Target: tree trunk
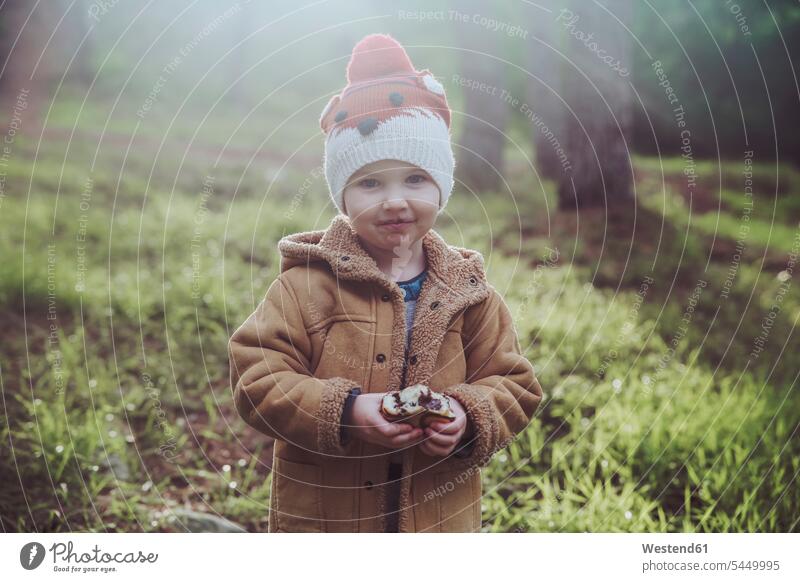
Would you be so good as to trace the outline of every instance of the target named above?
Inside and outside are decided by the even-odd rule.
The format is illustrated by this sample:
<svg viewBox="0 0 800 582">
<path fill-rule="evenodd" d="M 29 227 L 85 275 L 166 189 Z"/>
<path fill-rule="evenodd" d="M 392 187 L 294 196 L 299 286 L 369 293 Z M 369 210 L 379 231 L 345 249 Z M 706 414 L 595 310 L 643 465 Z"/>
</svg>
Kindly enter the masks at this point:
<svg viewBox="0 0 800 582">
<path fill-rule="evenodd" d="M 24 0 L 8 0 L 1 5 L 0 12 L 0 67 L 4 67 L 0 76 L 0 93 L 7 98 L 15 98 L 20 89 L 29 88 L 32 83 L 30 76 L 38 57 L 38 53 L 34 51 L 37 47 L 40 51 L 39 40 L 47 38 L 41 29 L 42 18 L 37 14 L 28 18 L 35 7 Z M 5 116 L 8 112 L 4 99 L 4 107 L 0 115 Z"/>
<path fill-rule="evenodd" d="M 568 9 L 562 9 L 555 17 L 559 28 L 566 36 L 566 46 L 572 63 L 563 68 L 563 96 L 574 112 L 566 117 L 564 121 L 566 151 L 572 171 L 564 174 L 559 185 L 559 208 L 596 207 L 632 208 L 633 204 L 632 175 L 629 148 L 633 102 L 632 90 L 630 84 L 632 63 L 629 34 L 613 16 L 629 26 L 631 10 L 630 0 L 603 0 L 606 10 L 592 2 L 570 0 Z"/>
<path fill-rule="evenodd" d="M 93 60 L 94 44 L 93 34 L 89 31 L 91 26 L 89 14 L 89 8 L 91 3 L 86 0 L 80 0 L 74 5 L 70 14 L 73 21 L 74 30 L 72 33 L 74 37 L 72 53 L 77 49 L 77 45 L 86 37 L 73 63 L 73 73 L 75 80 L 87 86 L 91 83 L 96 73 L 96 71 Z"/>
<path fill-rule="evenodd" d="M 509 104 L 500 97 L 502 89 L 507 89 L 506 84 L 508 70 L 495 58 L 502 47 L 497 41 L 497 36 L 490 31 L 481 29 L 470 23 L 456 23 L 460 46 L 468 50 L 462 51 L 460 76 L 476 84 L 485 83 L 484 89 L 464 87 L 464 120 L 463 131 L 458 140 L 456 174 L 457 182 L 462 182 L 466 187 L 477 191 L 500 190 L 503 182 L 503 152 L 507 140 L 505 133 L 509 112 Z M 473 0 L 459 4 L 459 9 L 468 14 L 479 14 L 486 10 L 486 4 Z"/>
<path fill-rule="evenodd" d="M 561 49 L 561 35 L 558 29 L 561 25 L 555 22 L 556 15 L 564 4 L 563 0 L 539 0 L 536 7 L 530 7 L 526 18 L 532 36 L 529 49 L 525 54 L 525 66 L 530 74 L 526 80 L 526 92 L 530 109 L 536 116 L 530 120 L 530 135 L 535 148 L 536 168 L 546 179 L 558 180 L 566 169 L 562 164 L 564 160 L 563 147 L 564 140 L 563 129 L 563 121 L 567 113 L 561 98 L 561 80 L 560 67 L 562 58 L 557 51 Z"/>
</svg>

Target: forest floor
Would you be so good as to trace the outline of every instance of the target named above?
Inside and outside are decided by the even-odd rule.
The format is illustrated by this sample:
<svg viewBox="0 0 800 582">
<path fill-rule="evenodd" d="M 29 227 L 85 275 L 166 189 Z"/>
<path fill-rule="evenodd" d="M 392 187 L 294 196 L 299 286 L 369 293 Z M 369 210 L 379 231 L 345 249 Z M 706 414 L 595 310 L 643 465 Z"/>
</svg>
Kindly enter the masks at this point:
<svg viewBox="0 0 800 582">
<path fill-rule="evenodd" d="M 4 259 L 0 265 L 0 323 L 4 332 L 0 378 L 3 403 L 0 456 L 0 515 L 4 531 L 177 531 L 235 527 L 266 532 L 273 442 L 246 425 L 234 410 L 228 378 L 227 339 L 253 309 L 278 271 L 277 240 L 286 233 L 324 228 L 333 217 L 316 158 L 302 150 L 284 167 L 287 151 L 228 148 L 209 139 L 141 134 L 95 124 L 73 133 L 57 111 L 47 130 L 31 125 L 6 166 L 0 220 Z M 436 229 L 452 244 L 482 251 L 488 276 L 510 305 L 525 353 L 533 361 L 546 396 L 531 426 L 484 470 L 484 531 L 799 531 L 800 500 L 796 494 L 800 458 L 796 353 L 800 348 L 794 329 L 800 312 L 800 298 L 790 258 L 800 247 L 800 172 L 758 161 L 753 197 L 744 195 L 741 162 L 701 162 L 698 187 L 687 196 L 679 159 L 636 158 L 636 205 L 622 214 L 594 209 L 559 213 L 552 182 L 539 183 L 523 166 L 510 164 L 512 193 L 483 193 L 479 200 L 457 191 Z"/>
</svg>

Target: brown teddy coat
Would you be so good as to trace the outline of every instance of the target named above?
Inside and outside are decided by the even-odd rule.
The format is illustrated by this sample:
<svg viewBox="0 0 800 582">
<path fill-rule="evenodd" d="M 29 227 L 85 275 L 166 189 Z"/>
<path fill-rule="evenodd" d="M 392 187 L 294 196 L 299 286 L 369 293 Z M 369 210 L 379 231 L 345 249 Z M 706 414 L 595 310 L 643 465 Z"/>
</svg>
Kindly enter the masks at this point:
<svg viewBox="0 0 800 582">
<path fill-rule="evenodd" d="M 460 401 L 476 434 L 470 456 L 429 457 L 416 446 L 404 450 L 400 498 L 399 532 L 460 532 L 481 530 L 481 469 L 529 423 L 543 396 L 532 365 L 522 354 L 509 309 L 495 288 L 486 281 L 481 253 L 448 245 L 433 229 L 422 238 L 429 271 L 418 300 L 408 355 L 405 351 L 406 324 L 403 291 L 383 273 L 361 244 L 346 215 L 338 214 L 326 230 L 297 233 L 280 239 L 281 272 L 247 320 L 235 331 L 229 341 L 230 377 L 236 408 L 248 424 L 275 439 L 269 520 L 269 532 L 385 532 L 386 484 L 390 449 L 351 438 L 345 446 L 340 441 L 341 416 L 348 389 L 358 385 L 364 393 L 381 393 L 421 382 Z"/>
</svg>

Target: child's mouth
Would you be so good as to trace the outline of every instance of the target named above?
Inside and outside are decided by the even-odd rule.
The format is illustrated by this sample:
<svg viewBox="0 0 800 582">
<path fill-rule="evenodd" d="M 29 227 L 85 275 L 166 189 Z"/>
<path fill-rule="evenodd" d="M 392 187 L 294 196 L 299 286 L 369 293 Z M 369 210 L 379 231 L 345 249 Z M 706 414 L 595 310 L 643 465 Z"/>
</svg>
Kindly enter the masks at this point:
<svg viewBox="0 0 800 582">
<path fill-rule="evenodd" d="M 403 222 L 388 223 L 380 224 L 379 226 L 388 230 L 392 232 L 400 232 L 404 230 L 412 225 L 414 221 L 407 221 Z"/>
</svg>

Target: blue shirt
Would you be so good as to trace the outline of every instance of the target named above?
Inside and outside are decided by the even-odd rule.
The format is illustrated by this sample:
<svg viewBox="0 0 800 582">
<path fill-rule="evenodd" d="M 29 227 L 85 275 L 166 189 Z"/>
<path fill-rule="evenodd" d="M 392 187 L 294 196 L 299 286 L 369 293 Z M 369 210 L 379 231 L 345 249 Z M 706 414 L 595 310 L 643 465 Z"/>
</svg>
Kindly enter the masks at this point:
<svg viewBox="0 0 800 582">
<path fill-rule="evenodd" d="M 411 279 L 396 282 L 404 292 L 405 296 L 406 332 L 406 351 L 408 350 L 414 318 L 417 301 L 421 292 L 422 286 L 427 276 L 427 270 L 425 270 Z"/>
</svg>

